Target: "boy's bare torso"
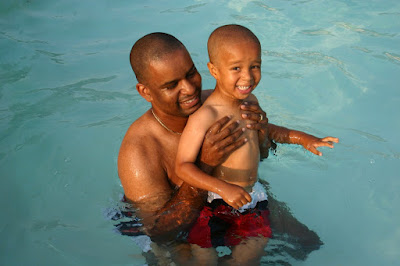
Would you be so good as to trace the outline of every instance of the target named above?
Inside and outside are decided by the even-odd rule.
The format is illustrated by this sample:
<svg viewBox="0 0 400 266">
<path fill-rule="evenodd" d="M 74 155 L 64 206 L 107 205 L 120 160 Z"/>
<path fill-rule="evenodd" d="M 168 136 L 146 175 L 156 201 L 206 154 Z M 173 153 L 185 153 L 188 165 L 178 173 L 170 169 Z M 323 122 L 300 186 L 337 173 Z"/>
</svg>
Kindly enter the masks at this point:
<svg viewBox="0 0 400 266">
<path fill-rule="evenodd" d="M 252 186 L 257 180 L 257 173 L 260 153 L 259 152 L 259 141 L 257 132 L 252 130 L 245 130 L 242 136 L 248 139 L 247 143 L 230 155 L 224 163 L 214 169 L 212 175 L 221 179 L 229 183 L 238 185 L 250 191 Z M 229 114 L 232 115 L 232 119 L 240 121 L 240 127 L 245 128 L 247 123 L 251 123 L 247 120 L 242 120 L 241 115 L 239 101 L 235 104 L 229 103 L 224 103 L 219 99 L 213 99 L 212 94 L 209 99 L 205 102 L 201 108 L 208 108 L 212 109 L 215 115 L 215 121 Z"/>
</svg>

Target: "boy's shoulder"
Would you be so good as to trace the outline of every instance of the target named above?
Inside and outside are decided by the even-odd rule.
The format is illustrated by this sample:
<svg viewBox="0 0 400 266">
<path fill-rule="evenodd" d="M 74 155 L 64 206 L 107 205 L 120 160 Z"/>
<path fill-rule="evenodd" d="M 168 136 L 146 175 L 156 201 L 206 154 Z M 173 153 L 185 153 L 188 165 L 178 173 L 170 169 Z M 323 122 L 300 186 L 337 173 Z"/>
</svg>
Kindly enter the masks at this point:
<svg viewBox="0 0 400 266">
<path fill-rule="evenodd" d="M 194 119 L 198 119 L 202 117 L 207 118 L 211 118 L 216 117 L 218 113 L 216 109 L 215 109 L 213 105 L 208 104 L 205 102 L 196 112 L 191 115 L 190 114 L 189 120 L 190 118 Z"/>
</svg>

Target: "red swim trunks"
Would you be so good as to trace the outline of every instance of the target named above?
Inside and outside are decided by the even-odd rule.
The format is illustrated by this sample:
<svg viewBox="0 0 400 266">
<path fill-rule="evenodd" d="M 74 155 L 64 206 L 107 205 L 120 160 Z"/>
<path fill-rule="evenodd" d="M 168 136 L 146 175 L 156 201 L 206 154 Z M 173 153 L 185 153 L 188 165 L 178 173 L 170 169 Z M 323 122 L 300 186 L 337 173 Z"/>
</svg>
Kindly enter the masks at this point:
<svg viewBox="0 0 400 266">
<path fill-rule="evenodd" d="M 240 244 L 241 241 L 249 237 L 253 237 L 262 236 L 270 238 L 272 235 L 269 219 L 268 201 L 264 201 L 258 202 L 255 208 L 247 210 L 241 213 L 225 203 L 222 199 L 215 199 L 209 204 L 205 206 L 201 212 L 199 217 L 189 233 L 188 238 L 188 242 L 192 244 L 196 244 L 204 248 L 223 246 L 234 246 Z"/>
</svg>

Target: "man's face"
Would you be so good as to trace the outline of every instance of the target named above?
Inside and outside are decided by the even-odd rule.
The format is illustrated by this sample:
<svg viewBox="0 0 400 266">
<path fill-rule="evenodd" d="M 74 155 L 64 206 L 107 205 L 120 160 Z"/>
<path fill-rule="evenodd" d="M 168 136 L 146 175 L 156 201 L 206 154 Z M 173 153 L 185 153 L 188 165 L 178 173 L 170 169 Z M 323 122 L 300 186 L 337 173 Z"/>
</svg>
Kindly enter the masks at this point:
<svg viewBox="0 0 400 266">
<path fill-rule="evenodd" d="M 147 73 L 147 81 L 145 85 L 149 88 L 152 98 L 152 105 L 159 110 L 171 115 L 186 117 L 196 111 L 201 105 L 201 77 L 194 65 L 194 64 L 189 54 L 186 49 L 182 48 L 162 57 L 161 59 L 151 61 Z"/>
</svg>

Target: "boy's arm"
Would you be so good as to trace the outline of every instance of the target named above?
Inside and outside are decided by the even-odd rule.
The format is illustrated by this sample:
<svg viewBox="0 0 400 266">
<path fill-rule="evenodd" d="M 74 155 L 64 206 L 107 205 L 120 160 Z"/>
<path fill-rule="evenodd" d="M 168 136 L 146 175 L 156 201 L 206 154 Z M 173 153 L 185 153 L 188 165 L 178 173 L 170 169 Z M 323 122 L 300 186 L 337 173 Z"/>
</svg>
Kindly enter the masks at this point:
<svg viewBox="0 0 400 266">
<path fill-rule="evenodd" d="M 318 138 L 314 136 L 300 131 L 288 129 L 283 127 L 268 123 L 268 127 L 269 137 L 273 140 L 280 143 L 296 144 L 301 145 L 306 149 L 315 154 L 322 157 L 322 153 L 316 149 L 323 146 L 334 148 L 333 143 L 338 143 L 340 139 L 333 137 L 328 136 L 324 138 Z"/>
<path fill-rule="evenodd" d="M 257 123 L 247 125 L 248 129 L 258 130 L 259 134 L 260 148 L 261 158 L 265 158 L 268 157 L 268 150 L 271 146 L 271 140 L 280 143 L 296 144 L 301 145 L 306 149 L 317 155 L 322 156 L 321 152 L 316 148 L 324 146 L 333 148 L 333 142 L 338 143 L 340 139 L 333 137 L 318 138 L 312 135 L 300 131 L 294 130 L 268 123 L 268 119 L 265 112 L 262 110 L 257 102 L 244 102 L 241 108 L 243 111 L 242 117 L 257 122 Z"/>
<path fill-rule="evenodd" d="M 238 208 L 251 201 L 250 195 L 242 188 L 209 175 L 200 170 L 195 164 L 197 158 L 206 133 L 210 125 L 215 119 L 213 111 L 203 107 L 190 117 L 182 135 L 179 143 L 175 167 L 176 174 L 185 182 L 197 188 L 213 192 L 218 194 L 229 204 L 234 208 Z"/>
</svg>

